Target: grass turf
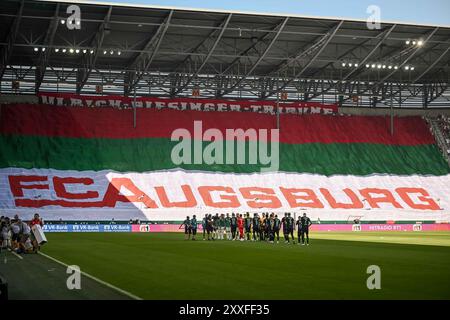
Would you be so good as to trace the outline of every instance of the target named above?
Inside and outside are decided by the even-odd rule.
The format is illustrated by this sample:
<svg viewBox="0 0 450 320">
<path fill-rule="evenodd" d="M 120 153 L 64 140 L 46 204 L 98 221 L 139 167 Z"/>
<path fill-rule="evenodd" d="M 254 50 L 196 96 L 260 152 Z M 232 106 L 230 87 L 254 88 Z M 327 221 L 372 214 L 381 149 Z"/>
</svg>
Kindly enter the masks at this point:
<svg viewBox="0 0 450 320">
<path fill-rule="evenodd" d="M 233 241 L 185 241 L 182 234 L 164 233 L 60 233 L 46 234 L 49 241 L 43 248 L 43 252 L 68 264 L 76 264 L 84 271 L 145 299 L 450 299 L 450 233 L 444 232 L 426 233 L 392 232 L 378 233 L 314 233 L 310 246 Z M 368 276 L 366 270 L 369 265 L 378 265 L 381 269 L 381 290 L 367 290 L 366 283 Z"/>
</svg>

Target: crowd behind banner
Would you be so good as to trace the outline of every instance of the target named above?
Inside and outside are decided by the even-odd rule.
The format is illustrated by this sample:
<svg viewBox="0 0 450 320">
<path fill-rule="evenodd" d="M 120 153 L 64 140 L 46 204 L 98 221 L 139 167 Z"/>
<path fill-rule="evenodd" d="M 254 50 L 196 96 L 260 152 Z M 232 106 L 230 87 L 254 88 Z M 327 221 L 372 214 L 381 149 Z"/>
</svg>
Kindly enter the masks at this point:
<svg viewBox="0 0 450 320">
<path fill-rule="evenodd" d="M 40 249 L 41 245 L 47 242 L 42 230 L 43 222 L 38 213 L 36 213 L 33 218 L 33 219 L 27 222 L 20 219 L 18 215 L 16 215 L 12 218 L 1 216 L 0 221 L 0 249 L 6 249 L 19 254 L 26 253 L 37 253 Z"/>
<path fill-rule="evenodd" d="M 198 226 L 201 222 L 203 233 L 203 240 L 213 241 L 215 240 L 266 241 L 271 243 L 280 242 L 280 231 L 282 231 L 285 243 L 295 243 L 294 229 L 297 228 L 297 232 L 298 244 L 309 245 L 309 228 L 312 223 L 309 217 L 304 213 L 298 216 L 297 222 L 290 212 L 286 212 L 280 221 L 278 214 L 272 213 L 262 213 L 261 216 L 255 212 L 251 218 L 249 211 L 244 216 L 238 213 L 226 214 L 205 214 L 200 223 L 197 219 L 196 215 L 193 215 L 192 220 L 188 215 L 179 228 L 185 227 L 185 240 L 196 240 Z"/>
</svg>

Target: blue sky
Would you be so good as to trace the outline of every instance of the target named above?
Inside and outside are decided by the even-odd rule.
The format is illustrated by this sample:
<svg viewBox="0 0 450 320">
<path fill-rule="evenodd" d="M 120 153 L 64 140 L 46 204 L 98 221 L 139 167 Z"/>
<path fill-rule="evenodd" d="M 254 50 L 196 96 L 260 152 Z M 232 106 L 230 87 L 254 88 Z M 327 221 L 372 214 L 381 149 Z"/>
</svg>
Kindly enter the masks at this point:
<svg viewBox="0 0 450 320">
<path fill-rule="evenodd" d="M 209 9 L 218 9 L 278 13 L 288 13 L 293 14 L 349 18 L 366 19 L 369 15 L 366 11 L 368 6 L 373 5 L 379 6 L 381 10 L 381 21 L 396 21 L 425 24 L 442 25 L 450 25 L 450 0 L 223 0 L 219 1 L 215 0 L 109 0 L 102 0 L 108 2 L 131 3 L 141 4 Z"/>
</svg>

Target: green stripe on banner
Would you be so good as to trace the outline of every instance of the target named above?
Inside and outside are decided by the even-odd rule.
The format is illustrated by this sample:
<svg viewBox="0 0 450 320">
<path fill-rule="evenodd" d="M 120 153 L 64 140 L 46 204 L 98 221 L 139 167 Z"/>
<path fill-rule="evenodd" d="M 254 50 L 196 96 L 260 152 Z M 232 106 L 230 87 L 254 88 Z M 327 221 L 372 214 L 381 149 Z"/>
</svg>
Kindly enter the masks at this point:
<svg viewBox="0 0 450 320">
<path fill-rule="evenodd" d="M 123 172 L 145 172 L 172 169 L 179 167 L 188 170 L 211 171 L 242 173 L 260 172 L 261 165 L 229 165 L 225 164 L 175 165 L 171 160 L 171 150 L 176 143 L 164 138 L 124 139 L 99 139 L 67 138 L 24 136 L 12 136 L 0 135 L 1 152 L 0 157 L 0 168 L 15 167 L 28 169 L 35 168 L 50 168 L 62 170 L 91 170 L 98 171 L 107 169 Z M 444 160 L 435 145 L 403 146 L 358 143 L 346 144 L 328 144 L 310 143 L 308 144 L 280 144 L 280 164 L 279 171 L 305 173 L 313 173 L 325 175 L 345 174 L 354 175 L 368 175 L 374 173 L 404 175 L 420 174 L 425 175 L 444 175 L 450 172 L 449 166 Z M 204 141 L 204 146 L 210 143 Z"/>
</svg>

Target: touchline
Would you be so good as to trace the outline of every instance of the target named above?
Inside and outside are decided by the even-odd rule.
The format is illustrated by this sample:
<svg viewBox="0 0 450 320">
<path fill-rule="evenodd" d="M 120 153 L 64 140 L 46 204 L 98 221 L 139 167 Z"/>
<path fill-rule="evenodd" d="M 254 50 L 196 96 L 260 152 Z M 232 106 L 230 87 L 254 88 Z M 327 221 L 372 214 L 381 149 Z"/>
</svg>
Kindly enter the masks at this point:
<svg viewBox="0 0 450 320">
<path fill-rule="evenodd" d="M 225 137 L 222 131 L 216 128 L 210 128 L 204 131 L 202 121 L 194 121 L 193 126 L 193 137 L 191 131 L 185 128 L 179 128 L 173 131 L 171 137 L 171 141 L 180 141 L 172 148 L 171 155 L 171 160 L 175 165 L 188 164 L 205 164 L 209 165 L 218 164 L 249 165 L 261 165 L 261 172 L 269 172 L 278 171 L 279 167 L 279 129 L 258 129 L 250 128 L 246 130 L 240 128 L 234 129 L 225 129 Z M 209 142 L 205 146 L 203 142 Z"/>
</svg>

